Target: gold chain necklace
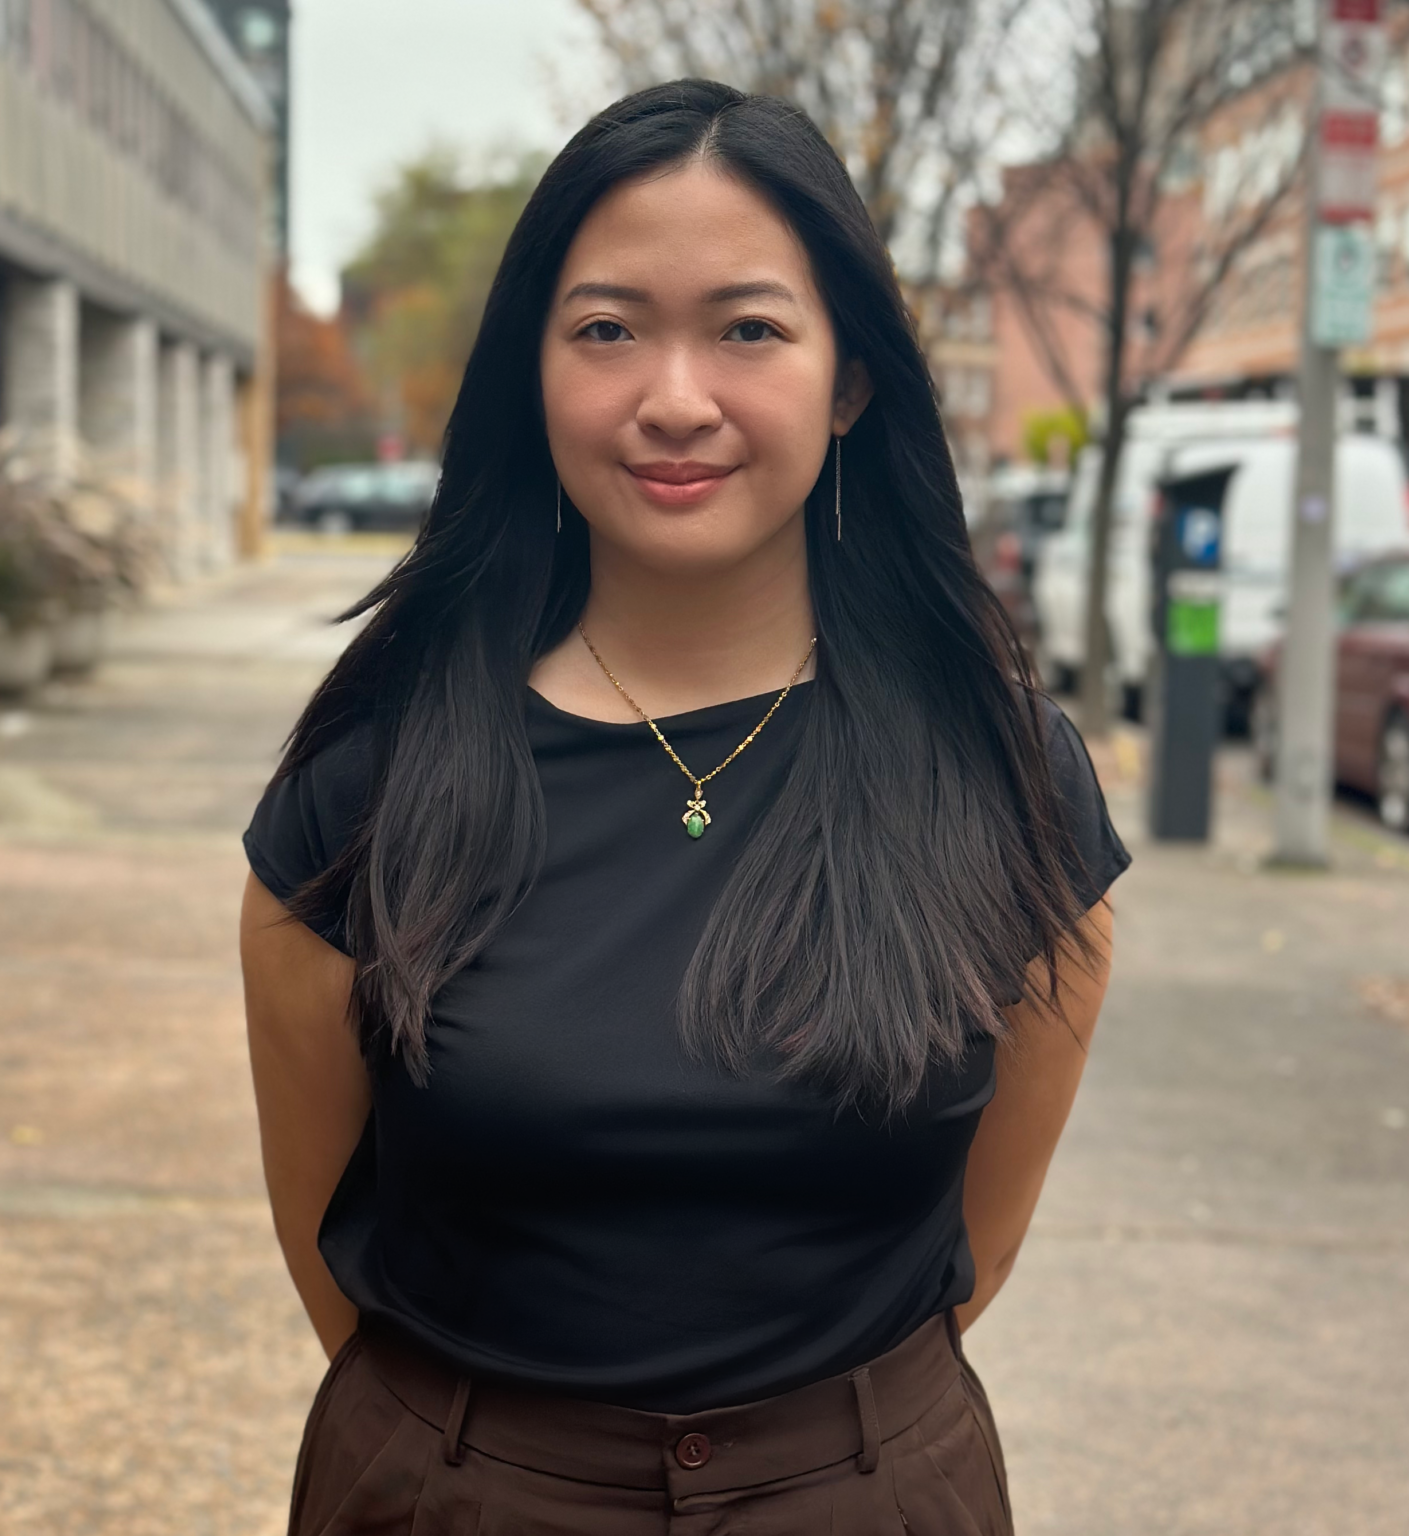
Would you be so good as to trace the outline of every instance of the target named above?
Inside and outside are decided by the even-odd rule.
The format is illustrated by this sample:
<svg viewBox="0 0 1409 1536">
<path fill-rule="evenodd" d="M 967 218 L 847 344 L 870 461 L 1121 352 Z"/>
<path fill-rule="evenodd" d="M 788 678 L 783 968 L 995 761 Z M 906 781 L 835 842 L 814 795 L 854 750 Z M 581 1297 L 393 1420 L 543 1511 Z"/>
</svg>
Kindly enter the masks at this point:
<svg viewBox="0 0 1409 1536">
<path fill-rule="evenodd" d="M 670 758 L 694 787 L 694 796 L 687 801 L 687 808 L 681 819 L 691 839 L 699 839 L 712 821 L 703 794 L 703 786 L 724 770 L 753 742 L 768 723 L 798 681 L 816 649 L 817 637 L 813 637 L 806 653 L 789 682 L 782 690 L 762 719 L 739 745 L 716 767 L 704 776 L 697 777 L 683 762 L 654 721 L 635 701 L 608 667 L 579 622 L 578 630 L 588 649 L 603 672 L 630 707 L 651 730 Z"/>
</svg>

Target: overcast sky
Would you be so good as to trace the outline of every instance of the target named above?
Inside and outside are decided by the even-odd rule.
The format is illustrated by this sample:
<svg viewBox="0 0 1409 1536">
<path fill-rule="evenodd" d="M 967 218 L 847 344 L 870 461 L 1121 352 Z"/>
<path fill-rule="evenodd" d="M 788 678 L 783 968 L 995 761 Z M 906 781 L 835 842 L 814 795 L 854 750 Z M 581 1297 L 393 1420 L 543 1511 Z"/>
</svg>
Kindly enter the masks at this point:
<svg viewBox="0 0 1409 1536">
<path fill-rule="evenodd" d="M 337 271 L 368 230 L 372 192 L 395 166 L 437 141 L 461 145 L 471 154 L 508 141 L 554 150 L 609 96 L 573 0 L 295 0 L 293 46 L 292 242 L 295 280 L 309 302 L 326 312 L 337 303 Z"/>
</svg>

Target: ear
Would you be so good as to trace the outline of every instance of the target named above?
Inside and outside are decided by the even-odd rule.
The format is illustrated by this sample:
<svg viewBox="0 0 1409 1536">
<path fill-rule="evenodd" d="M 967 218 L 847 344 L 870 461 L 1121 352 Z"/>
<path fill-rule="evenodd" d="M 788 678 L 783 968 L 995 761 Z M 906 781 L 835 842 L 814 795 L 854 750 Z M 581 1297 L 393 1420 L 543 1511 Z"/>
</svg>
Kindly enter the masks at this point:
<svg viewBox="0 0 1409 1536">
<path fill-rule="evenodd" d="M 834 402 L 834 412 L 831 431 L 835 437 L 845 436 L 855 424 L 873 397 L 874 387 L 864 363 L 857 359 L 852 359 L 839 368 Z"/>
</svg>

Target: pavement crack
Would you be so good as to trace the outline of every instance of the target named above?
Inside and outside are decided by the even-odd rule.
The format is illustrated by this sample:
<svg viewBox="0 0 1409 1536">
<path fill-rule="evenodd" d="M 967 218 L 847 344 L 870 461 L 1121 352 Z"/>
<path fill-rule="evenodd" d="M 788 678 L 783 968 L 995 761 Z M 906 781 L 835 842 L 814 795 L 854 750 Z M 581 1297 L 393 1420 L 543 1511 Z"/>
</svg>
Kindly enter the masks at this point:
<svg viewBox="0 0 1409 1536">
<path fill-rule="evenodd" d="M 1188 1225 L 1177 1223 L 1143 1222 L 1034 1222 L 1030 1230 L 1031 1238 L 1061 1242 L 1089 1242 L 1115 1244 L 1159 1243 L 1274 1248 L 1303 1248 L 1324 1251 L 1369 1252 L 1409 1251 L 1409 1234 L 1322 1228 L 1278 1228 L 1215 1224 Z"/>
</svg>

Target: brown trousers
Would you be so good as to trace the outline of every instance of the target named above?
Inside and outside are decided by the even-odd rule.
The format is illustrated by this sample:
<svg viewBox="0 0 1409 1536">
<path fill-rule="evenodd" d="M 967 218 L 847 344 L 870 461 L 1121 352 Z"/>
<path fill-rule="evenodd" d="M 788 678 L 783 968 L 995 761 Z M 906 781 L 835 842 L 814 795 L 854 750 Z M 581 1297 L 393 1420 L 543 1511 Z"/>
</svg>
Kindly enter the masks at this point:
<svg viewBox="0 0 1409 1536">
<path fill-rule="evenodd" d="M 983 1388 L 963 1357 L 952 1315 L 925 1324 L 894 1350 L 855 1371 L 762 1401 L 682 1416 L 643 1412 L 459 1378 L 453 1369 L 382 1330 L 361 1328 L 333 1361 L 310 1413 L 295 1476 L 290 1536 L 1012 1536 L 1001 1450 Z"/>
</svg>

